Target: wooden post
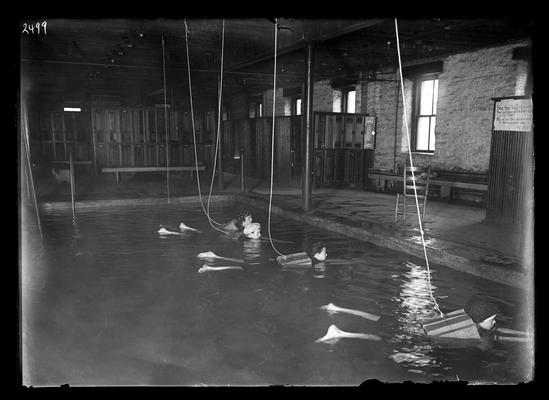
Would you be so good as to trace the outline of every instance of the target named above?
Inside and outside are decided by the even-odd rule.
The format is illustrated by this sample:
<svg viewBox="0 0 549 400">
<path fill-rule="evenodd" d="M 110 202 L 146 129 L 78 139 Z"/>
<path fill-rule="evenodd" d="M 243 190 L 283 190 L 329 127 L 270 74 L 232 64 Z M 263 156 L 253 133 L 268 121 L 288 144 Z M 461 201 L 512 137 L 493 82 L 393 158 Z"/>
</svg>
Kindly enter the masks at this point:
<svg viewBox="0 0 549 400">
<path fill-rule="evenodd" d="M 245 189 L 244 167 L 244 148 L 242 145 L 240 148 L 240 163 L 241 187 L 241 192 L 244 193 Z"/>
<path fill-rule="evenodd" d="M 311 202 L 312 158 L 312 148 L 313 142 L 312 138 L 313 130 L 313 76 L 313 47 L 311 43 L 308 43 L 306 49 L 306 60 L 305 64 L 306 69 L 304 97 L 305 108 L 304 121 L 304 130 L 305 142 L 304 149 L 303 176 L 302 183 L 303 181 L 302 193 L 303 207 L 304 211 L 309 211 Z"/>
<path fill-rule="evenodd" d="M 73 218 L 74 220 L 76 216 L 75 213 L 75 191 L 74 184 L 75 186 L 74 172 L 74 168 L 73 155 L 72 150 L 69 154 L 70 177 L 71 202 L 72 208 Z"/>
</svg>

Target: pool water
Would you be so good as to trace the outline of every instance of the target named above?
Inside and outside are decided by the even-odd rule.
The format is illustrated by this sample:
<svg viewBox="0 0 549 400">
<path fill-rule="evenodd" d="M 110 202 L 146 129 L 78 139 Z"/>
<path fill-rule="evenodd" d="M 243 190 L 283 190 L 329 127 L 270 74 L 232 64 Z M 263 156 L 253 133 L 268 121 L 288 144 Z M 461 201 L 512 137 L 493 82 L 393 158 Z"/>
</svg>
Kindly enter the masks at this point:
<svg viewBox="0 0 549 400">
<path fill-rule="evenodd" d="M 421 320 L 436 315 L 430 301 L 424 260 L 310 226 L 272 216 L 271 229 L 276 248 L 284 254 L 302 251 L 304 243 L 322 240 L 328 244 L 328 260 L 345 259 L 344 263 L 327 264 L 325 270 L 284 269 L 275 262 L 276 255 L 269 242 L 229 238 L 211 228 L 201 208 L 168 205 L 161 207 L 106 208 L 79 213 L 75 223 L 70 212 L 51 212 L 43 217 L 44 242 L 25 234 L 22 274 L 23 384 L 36 386 L 69 385 L 357 385 L 370 378 L 387 382 L 451 380 L 498 383 L 513 383 L 532 380 L 533 364 L 531 345 L 511 343 L 463 342 L 434 342 L 424 335 Z M 531 326 L 525 294 L 519 290 L 431 264 L 431 279 L 435 296 L 443 312 L 461 308 L 472 294 L 482 294 L 496 303 L 502 312 L 498 324 L 518 330 Z M 196 272 L 206 262 L 197 258 L 198 252 L 212 251 L 218 255 L 244 260 L 243 269 L 201 273 Z M 332 323 L 344 331 L 375 334 L 383 340 L 343 339 L 334 344 L 316 343 Z M 347 314 L 330 314 L 318 308 L 329 303 L 381 316 L 377 322 Z M 177 236 L 162 236 L 157 233 L 160 224 L 178 226 L 180 221 L 203 232 Z M 212 206 L 212 217 L 217 221 L 226 221 L 238 213 L 240 205 Z M 251 209 L 254 219 L 261 223 L 263 237 L 267 237 L 267 213 Z M 213 266 L 238 264 L 219 260 L 207 263 Z"/>
</svg>

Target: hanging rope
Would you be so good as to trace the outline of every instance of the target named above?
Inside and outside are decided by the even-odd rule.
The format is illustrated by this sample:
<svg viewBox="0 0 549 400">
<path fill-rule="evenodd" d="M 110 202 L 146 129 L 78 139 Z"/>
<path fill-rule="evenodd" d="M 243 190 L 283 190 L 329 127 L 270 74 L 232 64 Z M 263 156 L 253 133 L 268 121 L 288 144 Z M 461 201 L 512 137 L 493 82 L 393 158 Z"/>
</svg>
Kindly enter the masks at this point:
<svg viewBox="0 0 549 400">
<path fill-rule="evenodd" d="M 214 160 L 214 164 L 212 170 L 212 177 L 210 185 L 208 200 L 207 205 L 207 210 L 208 216 L 210 213 L 210 203 L 213 185 L 215 178 L 220 136 L 221 107 L 222 99 L 223 70 L 224 60 L 224 50 L 225 28 L 225 21 L 223 18 L 222 29 L 222 37 L 221 56 L 221 60 L 220 75 L 218 89 L 218 101 L 217 130 L 215 151 Z M 228 233 L 216 227 L 210 223 L 213 228 L 221 232 Z"/>
<path fill-rule="evenodd" d="M 201 206 L 211 225 L 212 222 L 218 225 L 222 225 L 221 224 L 213 220 L 210 216 L 204 204 L 201 192 L 200 176 L 199 176 L 197 151 L 196 134 L 194 114 L 193 100 L 192 91 L 192 85 L 190 69 L 189 49 L 188 42 L 188 33 L 189 31 L 186 19 L 184 20 L 185 30 L 186 56 L 187 62 L 188 79 L 189 89 L 190 104 L 191 116 L 191 122 L 193 137 L 193 145 L 195 163 L 195 167 L 197 183 L 197 187 Z"/>
<path fill-rule="evenodd" d="M 168 204 L 170 203 L 170 193 L 169 170 L 169 143 L 168 139 L 169 133 L 168 128 L 167 107 L 166 78 L 165 57 L 164 38 L 162 35 L 162 47 L 163 69 L 163 77 L 164 99 L 164 113 L 165 125 L 164 125 L 166 137 L 166 184 L 167 188 Z"/>
<path fill-rule="evenodd" d="M 412 179 L 414 183 L 413 187 L 420 232 L 424 255 L 426 263 L 429 292 L 431 298 L 435 306 L 434 308 L 440 313 L 441 317 L 445 317 L 440 309 L 438 304 L 433 295 L 430 277 L 430 270 L 424 237 L 424 233 L 422 224 L 416 187 L 411 148 L 407 114 L 404 90 L 404 84 L 402 70 L 400 48 L 399 39 L 397 18 L 395 18 L 395 26 L 399 66 L 400 78 L 400 82 L 403 104 L 404 121 L 406 132 L 410 165 L 412 174 Z"/>
<path fill-rule="evenodd" d="M 274 62 L 273 85 L 272 117 L 271 147 L 271 162 L 270 185 L 269 207 L 268 218 L 268 232 L 269 240 L 273 249 L 277 254 L 282 256 L 283 254 L 278 251 L 274 245 L 271 235 L 271 217 L 272 201 L 273 189 L 274 155 L 275 124 L 275 116 L 276 94 L 277 63 L 277 46 L 278 26 L 278 22 L 275 18 L 274 31 Z"/>
<path fill-rule="evenodd" d="M 40 216 L 34 183 L 32 171 L 32 164 L 30 158 L 30 148 L 28 128 L 28 120 L 27 109 L 24 101 L 21 101 L 22 105 L 21 112 L 22 123 L 21 136 L 21 140 L 23 141 L 23 145 L 25 154 L 27 171 L 27 186 L 30 190 L 32 195 L 32 199 L 36 216 L 37 224 L 39 231 L 41 239 L 43 239 L 43 233 L 41 223 Z"/>
</svg>

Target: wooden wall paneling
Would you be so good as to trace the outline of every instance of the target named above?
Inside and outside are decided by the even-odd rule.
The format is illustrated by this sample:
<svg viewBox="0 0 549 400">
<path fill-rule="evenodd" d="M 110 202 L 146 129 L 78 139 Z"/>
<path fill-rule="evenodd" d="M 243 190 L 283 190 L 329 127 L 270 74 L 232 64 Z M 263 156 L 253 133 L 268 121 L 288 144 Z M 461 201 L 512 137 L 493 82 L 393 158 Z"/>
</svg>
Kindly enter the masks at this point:
<svg viewBox="0 0 549 400">
<path fill-rule="evenodd" d="M 67 130 L 70 126 L 70 124 L 66 124 L 66 119 L 69 119 L 64 116 L 68 113 L 62 112 L 60 114 L 62 130 L 61 140 L 62 142 L 62 149 L 63 149 L 61 153 L 63 154 L 59 160 L 67 160 L 69 159 L 69 155 L 67 145 Z M 72 118 L 72 113 L 70 115 Z"/>
<path fill-rule="evenodd" d="M 40 112 L 40 122 L 42 146 L 41 145 L 42 157 L 43 159 L 49 161 L 52 157 L 51 147 L 52 139 L 52 131 L 51 118 L 49 113 L 45 112 Z"/>
<path fill-rule="evenodd" d="M 263 159 L 263 172 L 262 179 L 270 179 L 271 163 L 271 150 L 272 118 L 261 118 L 262 130 L 262 152 L 261 154 L 265 155 Z M 276 156 L 273 162 L 273 170 L 274 168 L 273 178 L 277 177 L 276 176 L 276 171 L 277 167 L 276 162 Z"/>
<path fill-rule="evenodd" d="M 251 138 L 250 119 L 244 119 L 235 121 L 237 129 L 240 133 L 241 137 L 241 145 L 244 149 L 244 160 L 245 176 L 252 176 L 252 155 Z"/>
<path fill-rule="evenodd" d="M 94 170 L 96 171 L 100 168 L 108 166 L 108 160 L 106 142 L 106 137 L 105 111 L 101 109 L 92 109 L 92 134 L 94 145 L 94 150 L 93 154 L 94 158 Z"/>
<path fill-rule="evenodd" d="M 313 184 L 318 185 L 322 184 L 323 164 L 322 166 L 323 160 L 323 156 L 322 154 L 323 150 L 319 148 L 315 148 L 313 152 Z"/>
<path fill-rule="evenodd" d="M 115 167 L 120 166 L 121 156 L 120 138 L 119 123 L 119 115 L 118 110 L 114 109 L 105 109 L 106 114 L 107 138 L 108 148 L 108 159 L 109 167 Z"/>
<path fill-rule="evenodd" d="M 132 129 L 132 150 L 133 158 L 132 162 L 133 166 L 144 166 L 143 159 L 143 153 L 144 149 L 143 144 L 144 140 L 143 125 L 143 111 L 139 109 L 131 109 Z"/>
<path fill-rule="evenodd" d="M 301 144 L 302 138 L 301 130 L 302 124 L 302 116 L 293 116 L 292 119 L 291 136 L 292 134 L 291 141 L 292 165 L 292 180 L 298 180 L 301 178 L 302 158 L 302 148 Z"/>
<path fill-rule="evenodd" d="M 56 160 L 56 145 L 55 147 L 56 139 L 56 131 L 55 126 L 54 113 L 52 113 L 50 114 L 51 126 L 52 137 L 51 144 L 53 159 L 51 160 Z"/>
<path fill-rule="evenodd" d="M 191 117 L 188 112 L 181 112 L 181 124 L 182 144 L 183 142 L 182 151 L 182 163 L 185 165 L 194 165 L 194 150 L 193 137 Z"/>
<path fill-rule="evenodd" d="M 360 128 L 362 122 L 362 118 L 359 116 L 354 116 L 353 121 L 352 136 L 353 134 L 353 146 L 352 146 L 354 149 L 361 148 L 362 144 L 362 136 L 360 135 L 359 126 Z M 360 119 L 360 123 L 359 125 L 359 121 Z"/>
<path fill-rule="evenodd" d="M 231 170 L 232 173 L 237 174 L 239 173 L 239 168 L 240 166 L 239 161 L 233 157 L 239 156 L 239 139 L 237 136 L 237 132 L 234 128 L 233 124 L 230 123 L 230 121 L 223 121 L 228 123 L 222 124 L 222 130 L 223 134 L 222 137 L 225 144 L 222 153 L 226 161 L 224 164 L 226 166 L 226 170 Z"/>
<path fill-rule="evenodd" d="M 157 109 L 156 112 L 157 139 L 158 141 L 158 151 L 157 158 L 159 166 L 166 166 L 166 141 L 168 132 L 167 131 L 167 125 L 166 127 L 167 120 L 164 109 Z"/>
<path fill-rule="evenodd" d="M 266 159 L 269 155 L 265 151 L 265 122 L 263 118 L 259 118 L 257 121 L 257 127 L 256 125 L 258 135 L 257 136 L 257 156 L 258 178 L 264 179 L 266 175 L 265 165 L 267 164 Z"/>
<path fill-rule="evenodd" d="M 185 161 L 183 152 L 185 141 L 183 127 L 183 123 L 182 116 L 183 118 L 183 113 L 178 111 L 177 113 L 178 123 L 179 130 L 178 130 L 179 152 L 179 165 L 185 165 Z"/>
<path fill-rule="evenodd" d="M 54 156 L 54 160 L 63 160 L 65 155 L 64 152 L 64 139 L 62 117 L 59 112 L 53 112 L 52 115 L 52 124 L 53 138 Z"/>
<path fill-rule="evenodd" d="M 279 117 L 276 122 L 276 133 L 275 148 L 277 164 L 277 168 L 276 170 L 279 181 L 289 182 L 292 177 L 292 164 L 291 141 L 292 117 Z"/>
<path fill-rule="evenodd" d="M 257 126 L 256 128 L 257 122 L 255 119 L 247 119 L 249 131 L 249 145 L 247 149 L 247 153 L 250 164 L 250 167 L 248 168 L 250 176 L 257 177 Z"/>
</svg>

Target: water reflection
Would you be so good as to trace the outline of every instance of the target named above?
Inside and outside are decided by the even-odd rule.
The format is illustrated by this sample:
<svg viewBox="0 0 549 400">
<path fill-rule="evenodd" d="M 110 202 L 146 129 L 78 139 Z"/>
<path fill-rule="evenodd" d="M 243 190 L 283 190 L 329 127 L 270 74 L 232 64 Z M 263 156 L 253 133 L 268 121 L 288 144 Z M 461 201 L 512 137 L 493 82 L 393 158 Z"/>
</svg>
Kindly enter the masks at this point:
<svg viewBox="0 0 549 400">
<path fill-rule="evenodd" d="M 438 364 L 436 360 L 429 354 L 434 350 L 429 342 L 425 343 L 421 343 L 425 341 L 425 333 L 421 324 L 423 320 L 437 315 L 433 308 L 433 304 L 430 295 L 428 276 L 429 273 L 424 266 L 417 265 L 411 262 L 405 262 L 403 266 L 407 269 L 401 276 L 401 289 L 398 298 L 399 307 L 398 318 L 398 330 L 394 337 L 396 344 L 406 344 L 420 341 L 421 344 L 416 344 L 411 347 L 403 347 L 399 349 L 395 349 L 393 354 L 389 356 L 393 361 L 411 367 L 421 368 L 427 366 L 433 366 Z M 437 288 L 431 284 L 433 291 Z"/>
<path fill-rule="evenodd" d="M 319 279 L 325 278 L 326 276 L 326 264 L 325 262 L 321 262 L 313 265 L 313 277 Z"/>
<path fill-rule="evenodd" d="M 251 265 L 255 265 L 259 264 L 259 260 L 257 260 L 261 257 L 262 249 L 262 241 L 259 239 L 244 239 L 243 242 L 243 250 L 244 260 Z"/>
</svg>

